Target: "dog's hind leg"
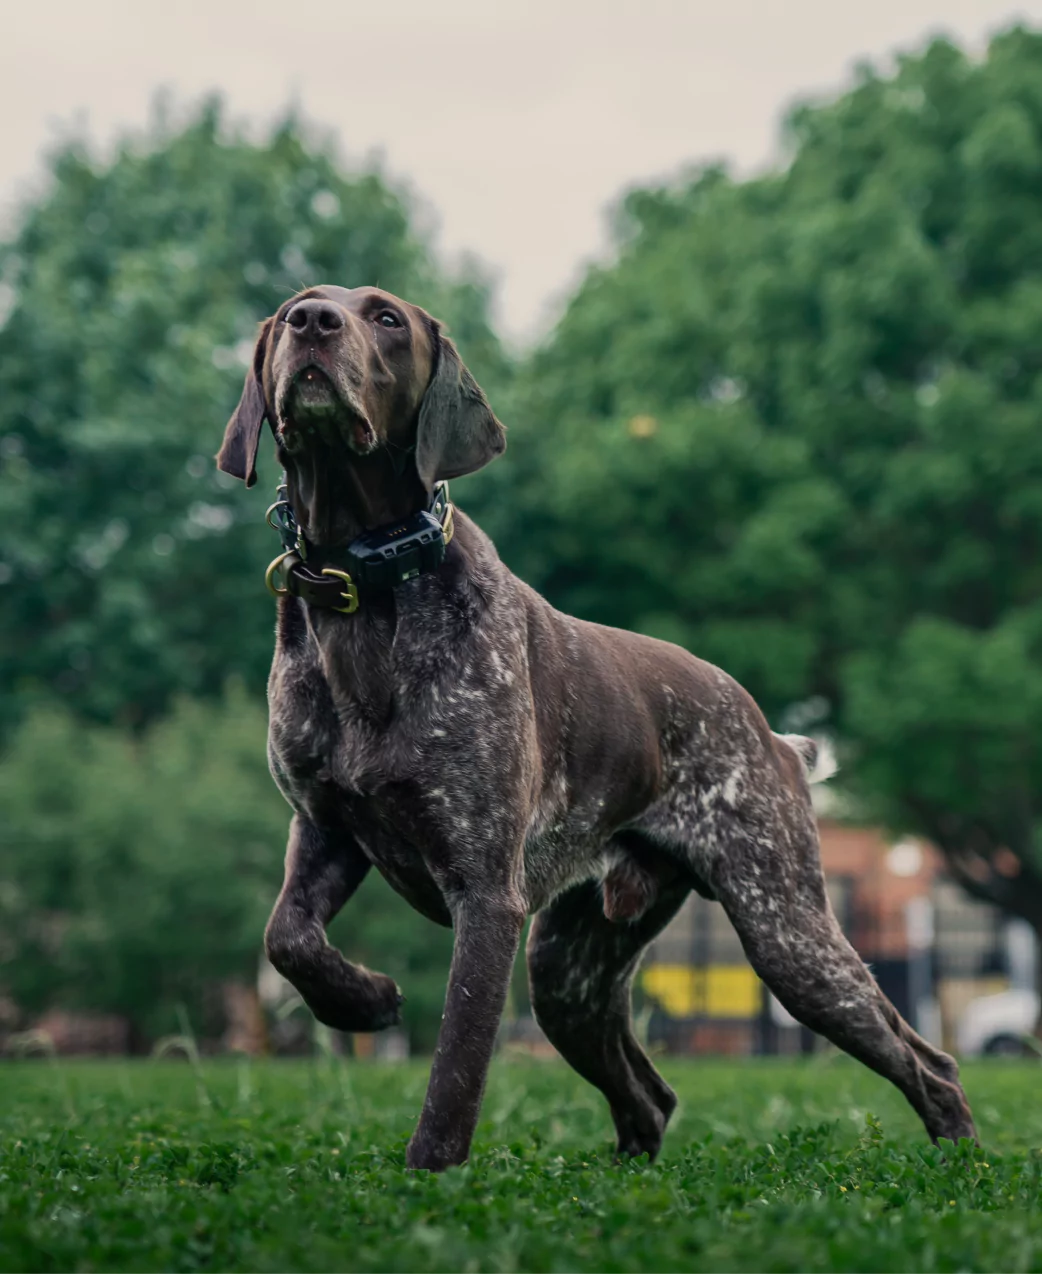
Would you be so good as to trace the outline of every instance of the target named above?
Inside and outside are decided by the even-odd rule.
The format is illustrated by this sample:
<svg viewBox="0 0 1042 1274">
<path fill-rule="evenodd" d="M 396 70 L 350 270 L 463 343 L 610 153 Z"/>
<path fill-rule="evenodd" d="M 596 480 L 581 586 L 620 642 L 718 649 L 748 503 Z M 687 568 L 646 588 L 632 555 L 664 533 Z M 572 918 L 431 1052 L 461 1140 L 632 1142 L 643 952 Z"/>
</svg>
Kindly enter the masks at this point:
<svg viewBox="0 0 1042 1274">
<path fill-rule="evenodd" d="M 294 985 L 318 1020 L 335 1029 L 353 1032 L 378 1030 L 398 1022 L 401 996 L 395 983 L 387 976 L 348 962 L 326 939 L 325 927 L 364 880 L 370 862 L 348 833 L 325 831 L 298 814 L 293 818 L 287 850 L 284 884 L 265 931 L 265 948 L 272 965 Z"/>
<path fill-rule="evenodd" d="M 931 1138 L 975 1138 L 974 1124 L 953 1059 L 921 1038 L 899 1015 L 843 934 L 827 899 L 816 833 L 809 817 L 774 828 L 775 838 L 748 835 L 749 828 L 739 831 L 718 859 L 712 882 L 757 973 L 793 1016 L 896 1085 L 919 1114 Z"/>
<path fill-rule="evenodd" d="M 571 1066 L 606 1096 L 617 1129 L 619 1155 L 658 1154 L 666 1125 L 676 1105 L 676 1096 L 655 1069 L 633 1034 L 631 1016 L 631 982 L 643 950 L 672 918 L 690 891 L 689 883 L 675 880 L 659 888 L 656 900 L 634 921 L 611 922 L 604 914 L 605 896 L 599 883 L 592 881 L 572 888 L 535 916 L 528 939 L 527 956 L 532 1004 L 535 1016 L 548 1038 Z"/>
</svg>

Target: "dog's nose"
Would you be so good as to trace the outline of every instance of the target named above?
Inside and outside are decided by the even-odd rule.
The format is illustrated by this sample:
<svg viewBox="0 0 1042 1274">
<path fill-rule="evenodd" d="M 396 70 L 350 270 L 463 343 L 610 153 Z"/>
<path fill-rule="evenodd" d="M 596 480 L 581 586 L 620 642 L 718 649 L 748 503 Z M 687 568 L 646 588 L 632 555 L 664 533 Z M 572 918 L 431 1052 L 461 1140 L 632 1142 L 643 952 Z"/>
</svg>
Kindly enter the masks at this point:
<svg viewBox="0 0 1042 1274">
<path fill-rule="evenodd" d="M 314 340 L 325 339 L 341 330 L 344 325 L 344 317 L 339 308 L 320 298 L 308 298 L 298 302 L 286 313 L 286 321 L 298 336 Z"/>
</svg>

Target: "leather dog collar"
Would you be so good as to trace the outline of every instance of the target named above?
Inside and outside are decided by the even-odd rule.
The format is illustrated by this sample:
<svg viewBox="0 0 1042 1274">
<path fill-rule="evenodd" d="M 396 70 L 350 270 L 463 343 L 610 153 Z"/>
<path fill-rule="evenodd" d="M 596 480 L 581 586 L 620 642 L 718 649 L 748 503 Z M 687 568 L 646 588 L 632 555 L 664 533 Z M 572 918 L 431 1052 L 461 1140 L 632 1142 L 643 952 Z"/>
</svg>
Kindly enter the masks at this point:
<svg viewBox="0 0 1042 1274">
<path fill-rule="evenodd" d="M 295 595 L 310 604 L 349 614 L 357 610 L 365 593 L 388 590 L 440 567 L 453 534 L 453 508 L 445 481 L 435 485 L 429 507 L 401 521 L 365 531 L 348 545 L 325 546 L 308 541 L 298 526 L 284 482 L 277 488 L 277 499 L 267 511 L 266 520 L 281 536 L 284 551 L 270 563 L 265 574 L 265 585 L 274 596 Z"/>
</svg>

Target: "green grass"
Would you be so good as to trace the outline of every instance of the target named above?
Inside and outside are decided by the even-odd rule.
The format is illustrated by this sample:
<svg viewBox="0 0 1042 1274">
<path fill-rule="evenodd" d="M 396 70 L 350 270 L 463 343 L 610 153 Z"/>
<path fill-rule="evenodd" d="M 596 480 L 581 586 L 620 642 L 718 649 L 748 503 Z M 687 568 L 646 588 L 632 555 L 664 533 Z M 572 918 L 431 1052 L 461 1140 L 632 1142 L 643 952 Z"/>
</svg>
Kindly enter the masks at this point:
<svg viewBox="0 0 1042 1274">
<path fill-rule="evenodd" d="M 1042 1211 L 1039 1206 L 1042 1132 L 1041 1070 L 1034 1064 L 978 1064 L 963 1071 L 985 1149 L 963 1145 L 946 1155 L 929 1145 L 903 1100 L 879 1079 L 842 1059 L 806 1063 L 674 1061 L 662 1067 L 682 1098 L 659 1163 L 614 1166 L 602 1099 L 560 1064 L 499 1061 L 494 1067 L 471 1164 L 438 1177 L 404 1171 L 404 1146 L 420 1108 L 427 1067 L 318 1062 L 205 1064 L 199 1072 L 177 1062 L 11 1063 L 0 1065 L 0 1269 L 13 1270 L 1022 1270 L 1042 1268 Z"/>
</svg>

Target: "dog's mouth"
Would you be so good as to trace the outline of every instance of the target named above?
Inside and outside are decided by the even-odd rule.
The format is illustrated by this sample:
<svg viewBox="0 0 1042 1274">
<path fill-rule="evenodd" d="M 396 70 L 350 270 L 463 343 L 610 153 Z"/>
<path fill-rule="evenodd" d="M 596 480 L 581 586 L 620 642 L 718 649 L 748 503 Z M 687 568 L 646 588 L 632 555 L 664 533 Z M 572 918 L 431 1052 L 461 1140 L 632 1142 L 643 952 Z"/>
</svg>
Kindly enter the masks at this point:
<svg viewBox="0 0 1042 1274">
<path fill-rule="evenodd" d="M 288 405 L 295 414 L 312 415 L 336 414 L 342 410 L 341 401 L 328 375 L 317 367 L 309 366 L 302 369 L 294 376 L 290 389 Z"/>
<path fill-rule="evenodd" d="M 319 367 L 309 365 L 300 369 L 294 374 L 283 399 L 280 423 L 280 431 L 286 444 L 294 450 L 303 445 L 308 437 L 318 437 L 331 445 L 342 439 L 353 450 L 361 454 L 369 452 L 377 445 L 378 439 L 368 419 L 344 399 L 327 373 Z"/>
</svg>

